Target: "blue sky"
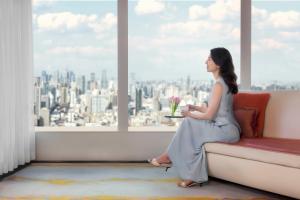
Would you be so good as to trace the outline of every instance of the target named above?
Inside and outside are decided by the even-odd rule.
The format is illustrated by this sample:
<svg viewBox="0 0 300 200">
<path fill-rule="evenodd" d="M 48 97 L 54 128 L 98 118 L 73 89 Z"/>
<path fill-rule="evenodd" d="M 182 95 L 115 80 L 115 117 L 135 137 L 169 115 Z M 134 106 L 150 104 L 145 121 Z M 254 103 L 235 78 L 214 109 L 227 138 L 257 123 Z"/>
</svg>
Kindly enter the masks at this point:
<svg viewBox="0 0 300 200">
<path fill-rule="evenodd" d="M 143 0 L 129 2 L 129 72 L 134 72 L 137 79 L 142 80 L 171 80 L 185 78 L 189 75 L 195 80 L 211 80 L 211 75 L 206 72 L 205 60 L 211 48 L 221 46 L 228 48 L 232 54 L 237 74 L 239 74 L 240 56 L 240 19 L 239 0 L 211 1 L 182 1 Z M 73 70 L 77 74 L 83 74 L 87 75 L 94 71 L 100 78 L 101 70 L 106 69 L 109 77 L 117 77 L 117 50 L 116 45 L 117 5 L 116 1 L 49 1 L 35 0 L 33 12 L 34 38 L 34 53 L 35 73 L 40 74 L 41 70 L 53 71 L 58 69 L 62 71 L 66 69 Z M 263 1 L 253 1 L 253 36 L 252 51 L 253 57 L 252 61 L 253 71 L 252 75 L 254 83 L 277 80 L 287 82 L 300 80 L 297 76 L 300 72 L 300 59 L 296 52 L 299 48 L 300 34 L 300 1 L 285 2 Z"/>
</svg>

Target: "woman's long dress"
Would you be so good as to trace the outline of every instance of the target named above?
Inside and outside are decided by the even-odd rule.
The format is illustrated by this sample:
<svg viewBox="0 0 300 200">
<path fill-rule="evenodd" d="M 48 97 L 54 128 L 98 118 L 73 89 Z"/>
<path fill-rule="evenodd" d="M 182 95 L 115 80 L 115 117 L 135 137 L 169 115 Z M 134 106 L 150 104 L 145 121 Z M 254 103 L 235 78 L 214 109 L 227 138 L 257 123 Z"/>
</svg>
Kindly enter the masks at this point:
<svg viewBox="0 0 300 200">
<path fill-rule="evenodd" d="M 219 108 L 213 120 L 200 120 L 188 117 L 183 120 L 167 149 L 167 152 L 172 163 L 178 173 L 180 178 L 184 180 L 190 180 L 201 183 L 208 181 L 208 172 L 206 156 L 204 146 L 205 143 L 210 142 L 226 142 L 233 143 L 239 141 L 240 137 L 240 128 L 233 115 L 232 102 L 233 98 L 232 94 L 227 92 L 228 88 L 223 79 L 221 78 L 216 81 L 222 84 L 223 90 Z M 208 100 L 208 104 L 211 95 L 210 93 Z"/>
</svg>

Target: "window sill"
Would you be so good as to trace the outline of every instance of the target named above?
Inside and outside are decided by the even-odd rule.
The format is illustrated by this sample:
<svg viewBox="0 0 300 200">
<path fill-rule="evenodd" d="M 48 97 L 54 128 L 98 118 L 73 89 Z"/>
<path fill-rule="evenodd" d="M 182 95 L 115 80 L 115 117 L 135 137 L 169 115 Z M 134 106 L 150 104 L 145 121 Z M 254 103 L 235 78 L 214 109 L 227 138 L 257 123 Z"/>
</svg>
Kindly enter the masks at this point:
<svg viewBox="0 0 300 200">
<path fill-rule="evenodd" d="M 52 132 L 92 132 L 104 133 L 109 132 L 118 133 L 120 132 L 117 127 L 35 127 L 35 129 L 34 129 L 36 133 L 40 133 L 47 132 L 47 133 Z M 135 132 L 133 133 L 140 132 L 174 132 L 176 131 L 178 127 L 174 126 L 161 126 L 159 127 L 128 127 L 128 131 L 126 132 Z"/>
<path fill-rule="evenodd" d="M 36 133 L 43 132 L 118 132 L 118 128 L 116 127 L 35 127 L 35 131 Z"/>
</svg>

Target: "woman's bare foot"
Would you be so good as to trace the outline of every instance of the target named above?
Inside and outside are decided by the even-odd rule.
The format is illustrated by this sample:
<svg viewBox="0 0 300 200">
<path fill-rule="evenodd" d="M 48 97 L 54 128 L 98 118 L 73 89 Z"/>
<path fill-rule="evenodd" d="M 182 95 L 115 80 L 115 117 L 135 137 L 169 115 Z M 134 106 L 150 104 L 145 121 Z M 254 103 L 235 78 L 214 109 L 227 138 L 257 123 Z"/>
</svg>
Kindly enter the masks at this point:
<svg viewBox="0 0 300 200">
<path fill-rule="evenodd" d="M 192 187 L 197 185 L 201 186 L 201 184 L 193 181 L 191 180 L 183 180 L 179 182 L 178 181 L 177 186 L 185 188 Z"/>
<path fill-rule="evenodd" d="M 164 153 L 162 154 L 156 158 L 156 161 L 161 164 L 170 164 L 171 162 L 171 161 L 167 153 Z"/>
<path fill-rule="evenodd" d="M 155 166 L 162 166 L 167 167 L 171 166 L 168 164 L 171 164 L 171 160 L 169 158 L 167 153 L 164 153 L 159 156 L 155 158 L 149 159 L 148 160 L 149 163 Z"/>
</svg>

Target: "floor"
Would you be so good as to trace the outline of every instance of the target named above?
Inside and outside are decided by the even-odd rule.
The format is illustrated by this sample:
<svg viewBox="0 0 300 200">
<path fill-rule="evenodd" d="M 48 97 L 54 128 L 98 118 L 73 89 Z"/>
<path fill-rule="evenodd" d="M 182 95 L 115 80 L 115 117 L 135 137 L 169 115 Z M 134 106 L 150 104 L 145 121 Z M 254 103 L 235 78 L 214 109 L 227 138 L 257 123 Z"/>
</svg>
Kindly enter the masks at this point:
<svg viewBox="0 0 300 200">
<path fill-rule="evenodd" d="M 0 199 L 20 199 L 25 200 L 30 199 L 60 199 L 64 200 L 71 199 L 89 199 L 114 200 L 118 199 L 131 200 L 191 200 L 197 199 L 201 200 L 224 199 L 245 199 L 249 200 L 280 199 L 290 199 L 286 197 L 250 188 L 218 179 L 210 178 L 209 182 L 202 187 L 198 186 L 190 188 L 181 188 L 175 185 L 178 180 L 175 170 L 170 168 L 166 173 L 163 168 L 153 167 L 145 163 L 33 163 L 27 167 L 4 179 L 0 183 Z"/>
</svg>

